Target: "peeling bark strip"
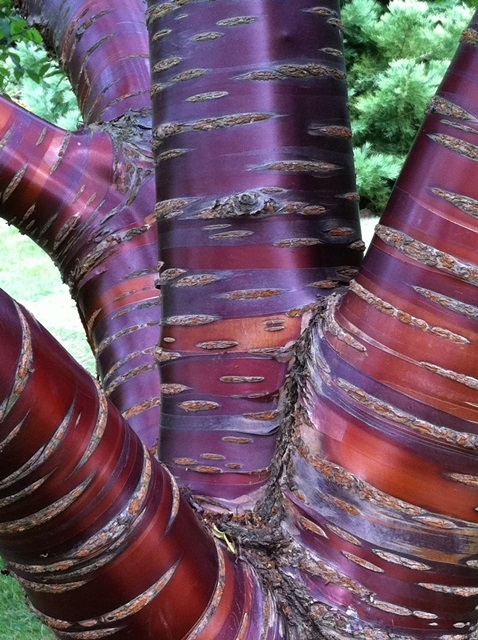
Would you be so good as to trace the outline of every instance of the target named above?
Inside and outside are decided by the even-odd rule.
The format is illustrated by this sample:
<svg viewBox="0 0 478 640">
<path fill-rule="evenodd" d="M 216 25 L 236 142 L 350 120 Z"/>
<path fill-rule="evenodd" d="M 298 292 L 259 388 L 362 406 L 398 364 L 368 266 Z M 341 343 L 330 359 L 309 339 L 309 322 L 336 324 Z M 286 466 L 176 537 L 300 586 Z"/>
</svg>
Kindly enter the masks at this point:
<svg viewBox="0 0 478 640">
<path fill-rule="evenodd" d="M 474 286 L 478 286 L 478 265 L 467 264 L 450 254 L 439 250 L 434 247 L 414 239 L 410 236 L 399 231 L 382 225 L 377 225 L 376 230 L 376 235 L 388 245 L 397 249 L 409 258 L 418 262 L 426 266 L 433 267 L 439 270 L 447 273 Z"/>
<path fill-rule="evenodd" d="M 461 38 L 461 42 L 467 45 L 470 45 L 475 47 L 478 46 L 478 32 L 477 30 L 472 28 L 467 28 L 463 33 Z"/>
<path fill-rule="evenodd" d="M 8 200 L 15 190 L 19 185 L 27 170 L 27 165 L 18 170 L 14 177 L 12 179 L 3 192 L 1 200 L 3 204 Z"/>
<path fill-rule="evenodd" d="M 421 362 L 422 366 L 427 369 L 439 375 L 467 386 L 475 390 L 478 390 L 478 379 L 452 370 L 444 369 L 432 363 L 426 362 Z"/>
<path fill-rule="evenodd" d="M 478 200 L 474 198 L 471 198 L 461 194 L 453 193 L 437 188 L 433 188 L 432 191 L 434 194 L 452 204 L 462 211 L 478 219 Z"/>
<path fill-rule="evenodd" d="M 461 432 L 421 420 L 412 415 L 407 413 L 368 394 L 345 380 L 338 378 L 332 381 L 341 389 L 346 392 L 349 397 L 382 418 L 385 418 L 400 425 L 408 427 L 421 435 L 442 440 L 449 444 L 473 450 L 478 450 L 478 436 L 472 433 Z"/>
<path fill-rule="evenodd" d="M 207 131 L 229 127 L 241 126 L 273 118 L 274 114 L 260 113 L 239 113 L 235 114 L 231 114 L 219 117 L 206 118 L 191 122 L 177 123 L 170 123 L 158 126 L 153 131 L 153 146 L 155 143 L 159 146 L 167 139 L 173 136 L 181 134 L 190 131 Z"/>
<path fill-rule="evenodd" d="M 20 322 L 21 330 L 21 348 L 14 375 L 12 388 L 2 400 L 0 407 L 0 421 L 6 419 L 29 382 L 33 369 L 33 354 L 31 348 L 31 339 L 30 328 L 24 314 L 19 306 L 15 303 L 16 308 Z M 14 431 L 7 435 L 5 439 L 0 440 L 1 449 L 4 445 L 8 444 L 12 437 L 18 434 L 17 428 Z M 21 429 L 21 421 L 17 427 Z"/>
<path fill-rule="evenodd" d="M 233 560 L 209 537 L 179 493 L 175 480 L 151 455 L 90 378 L 35 321 L 1 293 L 3 352 L 0 385 L 1 401 L 11 409 L 3 413 L 0 430 L 3 446 L 0 452 L 0 551 L 8 568 L 19 581 L 39 618 L 59 637 L 101 638 L 113 635 L 120 640 L 133 637 L 206 638 L 206 628 L 220 629 L 227 622 L 226 640 L 273 633 L 272 638 L 283 638 L 280 619 L 272 608 L 268 617 L 263 616 L 264 597 L 256 575 L 239 560 Z M 10 405 L 11 389 L 22 376 L 22 367 L 18 366 L 24 352 L 32 354 L 28 383 L 18 385 L 14 408 Z M 126 561 L 136 568 L 125 582 L 123 570 Z M 56 428 L 50 418 L 57 415 L 61 424 Z M 39 408 L 38 414 L 31 411 L 32 404 Z M 192 534 L 196 544 L 187 545 Z M 65 607 L 70 613 L 64 617 L 61 612 Z M 53 382 L 52 372 L 59 373 Z M 109 588 L 113 579 L 116 588 Z"/>
<path fill-rule="evenodd" d="M 458 300 L 421 287 L 413 287 L 417 292 L 432 302 L 453 312 L 461 314 L 473 320 L 478 320 L 478 308 L 473 305 L 466 304 Z"/>
<path fill-rule="evenodd" d="M 392 305 L 369 291 L 360 285 L 354 279 L 350 283 L 350 288 L 355 294 L 381 312 L 387 315 L 395 318 L 399 321 L 413 328 L 423 331 L 427 331 L 437 336 L 455 343 L 465 345 L 471 343 L 466 337 L 459 335 L 445 328 L 433 326 L 430 326 L 424 319 L 415 317 L 404 311 L 396 308 Z"/>
<path fill-rule="evenodd" d="M 348 114 L 344 94 L 345 73 L 336 2 L 324 13 L 308 0 L 296 3 L 250 0 L 240 5 L 230 0 L 213 3 L 187 2 L 149 3 L 148 18 L 153 64 L 152 80 L 154 108 L 153 143 L 157 161 L 181 145 L 189 153 L 169 159 L 167 169 L 157 177 L 160 258 L 165 267 L 161 277 L 164 309 L 160 358 L 163 387 L 161 455 L 182 484 L 187 484 L 205 507 L 240 512 L 255 505 L 264 493 L 277 434 L 279 398 L 287 371 L 291 345 L 300 334 L 300 319 L 315 308 L 318 296 L 327 291 L 309 284 L 327 280 L 345 284 L 360 262 L 362 247 L 359 234 Z M 316 146 L 317 136 L 334 136 L 333 160 Z M 254 438 L 254 454 L 237 445 L 244 435 Z M 221 462 L 210 466 L 198 463 L 206 450 Z"/>
<path fill-rule="evenodd" d="M 281 65 L 269 70 L 254 70 L 236 77 L 237 80 L 260 81 L 272 81 L 290 79 L 299 79 L 319 77 L 331 77 L 335 79 L 345 81 L 346 75 L 344 71 L 333 68 L 323 65 L 314 64 L 296 65 Z"/>
<path fill-rule="evenodd" d="M 288 161 L 280 161 L 267 164 L 260 168 L 266 171 L 279 171 L 295 173 L 302 173 L 314 175 L 318 175 L 340 169 L 340 167 L 331 163 L 319 162 L 307 162 L 299 160 L 292 160 Z"/>
<path fill-rule="evenodd" d="M 476 572 L 477 564 L 478 483 L 476 477 L 478 432 L 478 345 L 476 287 L 478 283 L 476 203 L 478 199 L 476 176 L 477 147 L 469 141 L 475 136 L 478 48 L 471 46 L 478 19 L 477 13 L 428 112 L 427 118 L 404 167 L 360 272 L 346 294 L 332 296 L 309 333 L 298 344 L 299 361 L 295 375 L 298 397 L 286 465 L 291 476 L 284 472 L 286 530 L 294 540 L 303 560 L 287 562 L 283 570 L 303 587 L 315 607 L 319 627 L 327 638 L 432 638 L 436 640 L 472 640 L 478 627 Z"/>
<path fill-rule="evenodd" d="M 478 161 L 478 146 L 467 142 L 461 139 L 448 135 L 440 133 L 435 134 L 430 134 L 431 139 L 439 144 L 452 151 L 456 152 L 473 161 Z"/>
</svg>

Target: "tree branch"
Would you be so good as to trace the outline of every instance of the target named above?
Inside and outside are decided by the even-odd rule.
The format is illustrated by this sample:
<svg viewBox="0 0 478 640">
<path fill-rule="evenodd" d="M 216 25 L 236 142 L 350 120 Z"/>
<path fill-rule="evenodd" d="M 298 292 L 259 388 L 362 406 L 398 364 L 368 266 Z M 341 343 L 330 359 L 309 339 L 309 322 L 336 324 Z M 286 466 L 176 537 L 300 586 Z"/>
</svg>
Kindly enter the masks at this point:
<svg viewBox="0 0 478 640">
<path fill-rule="evenodd" d="M 39 618 L 60 638 L 96 639 L 113 635 L 119 640 L 134 637 L 140 640 L 166 637 L 179 640 L 191 632 L 193 638 L 221 637 L 230 640 L 278 629 L 279 623 L 270 601 L 264 602 L 256 575 L 241 562 L 233 558 L 207 534 L 182 497 L 172 476 L 155 460 L 90 378 L 71 358 L 58 343 L 4 292 L 0 292 L 2 358 L 0 367 L 0 549 L 7 569 L 19 581 Z"/>
<path fill-rule="evenodd" d="M 154 348 L 158 340 L 160 316 L 158 294 L 156 288 L 157 264 L 157 235 L 153 211 L 155 198 L 152 163 L 149 148 L 149 131 L 142 118 L 130 117 L 103 130 L 83 129 L 77 132 L 65 132 L 0 97 L 1 138 L 0 165 L 1 215 L 40 245 L 56 263 L 76 302 L 96 358 L 99 374 L 109 395 L 150 447 L 155 446 L 158 434 L 159 384 Z M 133 126 L 138 133 L 125 140 L 124 130 Z"/>
<path fill-rule="evenodd" d="M 29 21 L 39 27 L 69 76 L 74 91 L 78 98 L 80 109 L 86 124 L 111 121 L 131 111 L 150 111 L 149 87 L 150 83 L 149 56 L 147 33 L 145 29 L 145 5 L 143 0 L 135 0 L 125 3 L 112 3 L 107 0 L 98 1 L 84 0 L 19 0 L 19 5 L 28 15 Z"/>
<path fill-rule="evenodd" d="M 400 177 L 359 274 L 346 295 L 332 296 L 303 347 L 303 367 L 296 372 L 299 395 L 295 436 L 288 467 L 292 477 L 284 480 L 287 527 L 305 558 L 298 569 L 291 568 L 292 575 L 309 588 L 310 596 L 323 604 L 316 609 L 325 632 L 353 628 L 352 638 L 368 638 L 379 627 L 386 637 L 475 638 L 477 618 L 478 428 L 477 277 L 478 192 L 476 176 L 478 121 L 477 100 L 478 18 L 476 14 L 440 87 Z"/>
</svg>

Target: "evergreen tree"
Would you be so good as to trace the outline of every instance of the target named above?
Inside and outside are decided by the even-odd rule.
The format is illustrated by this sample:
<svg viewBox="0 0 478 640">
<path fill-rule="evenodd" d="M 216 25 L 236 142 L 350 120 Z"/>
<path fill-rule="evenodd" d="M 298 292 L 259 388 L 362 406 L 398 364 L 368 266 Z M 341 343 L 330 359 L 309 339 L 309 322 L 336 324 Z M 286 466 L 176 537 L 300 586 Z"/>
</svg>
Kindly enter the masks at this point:
<svg viewBox="0 0 478 640">
<path fill-rule="evenodd" d="M 75 97 L 64 73 L 56 61 L 46 51 L 40 34 L 37 29 L 30 27 L 14 8 L 12 0 L 0 0 L 0 93 L 19 103 L 36 114 L 67 129 L 76 129 L 80 123 L 81 118 Z"/>
<path fill-rule="evenodd" d="M 457 39 L 471 17 L 471 10 L 465 2 L 428 2 L 413 0 L 393 0 L 384 4 L 373 0 L 351 0 L 343 3 L 342 16 L 344 28 L 350 103 L 358 186 L 363 208 L 369 209 L 377 215 L 383 211 L 392 187 L 422 121 L 427 105 L 434 93 L 454 53 Z"/>
</svg>

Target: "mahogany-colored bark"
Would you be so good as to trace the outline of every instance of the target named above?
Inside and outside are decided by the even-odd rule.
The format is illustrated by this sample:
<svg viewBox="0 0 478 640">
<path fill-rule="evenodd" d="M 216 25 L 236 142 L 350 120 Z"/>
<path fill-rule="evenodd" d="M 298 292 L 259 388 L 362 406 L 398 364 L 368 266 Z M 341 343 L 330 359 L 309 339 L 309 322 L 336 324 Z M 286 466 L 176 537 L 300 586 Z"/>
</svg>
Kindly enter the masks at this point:
<svg viewBox="0 0 478 640">
<path fill-rule="evenodd" d="M 182 497 L 172 476 L 158 463 L 89 376 L 68 355 L 59 344 L 5 293 L 0 291 L 2 359 L 0 383 L 0 546 L 6 569 L 20 582 L 37 616 L 61 639 L 126 638 L 203 640 L 220 637 L 229 640 L 261 637 L 271 640 L 285 637 L 270 595 L 262 590 L 253 569 L 230 555 L 209 536 Z"/>
<path fill-rule="evenodd" d="M 6 296 L 0 295 L 0 330 L 6 352 L 0 364 L 0 551 L 42 618 L 60 638 L 134 637 L 140 640 L 262 640 L 336 638 L 466 640 L 476 630 L 478 597 L 476 430 L 476 257 L 478 196 L 473 178 L 476 168 L 478 17 L 469 28 L 407 163 L 367 257 L 348 293 L 343 290 L 359 265 L 360 251 L 337 2 L 177 1 L 149 5 L 154 110 L 153 143 L 156 160 L 160 257 L 163 262 L 164 315 L 160 356 L 163 379 L 163 424 L 159 453 L 187 488 L 189 498 L 237 557 L 217 547 L 179 493 L 173 478 L 151 455 L 96 386 L 36 324 Z M 145 33 L 137 28 L 141 2 L 129 4 L 122 22 L 120 4 L 48 0 L 21 4 L 41 23 L 51 22 L 51 40 L 69 67 L 89 128 L 70 135 L 0 101 L 2 214 L 43 243 L 71 284 L 97 354 L 101 376 L 112 399 L 150 445 L 151 415 L 157 415 L 159 380 L 152 373 L 159 310 L 153 289 L 155 271 L 152 160 L 147 147 L 150 131 L 143 80 L 121 74 L 144 62 Z M 116 82 L 95 52 L 103 46 L 111 57 Z M 142 41 L 137 48 L 114 37 L 131 32 Z M 139 398 L 141 410 L 128 413 L 128 401 Z M 122 371 L 116 383 L 111 380 L 117 364 Z"/>
<path fill-rule="evenodd" d="M 105 0 L 16 0 L 16 4 L 27 16 L 30 22 L 39 27 L 67 73 L 74 91 L 78 98 L 78 102 L 85 124 L 89 125 L 100 122 L 112 122 L 130 112 L 149 112 L 151 108 L 149 87 L 150 81 L 149 48 L 147 33 L 145 29 L 145 0 L 112 3 Z"/>
<path fill-rule="evenodd" d="M 303 369 L 297 379 L 299 394 L 295 432 L 296 448 L 291 454 L 286 504 L 287 528 L 297 543 L 309 551 L 301 566 L 289 571 L 304 583 L 311 597 L 322 603 L 316 611 L 327 633 L 343 632 L 357 638 L 377 637 L 378 630 L 388 638 L 472 638 L 478 621 L 478 434 L 477 273 L 478 193 L 476 175 L 478 128 L 478 30 L 478 18 L 476 14 L 430 107 L 427 118 L 400 177 L 357 278 L 346 295 L 332 295 L 303 347 Z"/>
</svg>

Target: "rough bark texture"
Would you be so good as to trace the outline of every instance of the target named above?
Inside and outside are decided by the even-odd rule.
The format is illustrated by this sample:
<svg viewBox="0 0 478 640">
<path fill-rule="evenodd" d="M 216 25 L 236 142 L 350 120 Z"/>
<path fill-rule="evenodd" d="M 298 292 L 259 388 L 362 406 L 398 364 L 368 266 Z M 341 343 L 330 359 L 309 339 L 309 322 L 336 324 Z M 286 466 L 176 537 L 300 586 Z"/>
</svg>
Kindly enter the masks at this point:
<svg viewBox="0 0 478 640">
<path fill-rule="evenodd" d="M 0 298 L 2 312 L 1 331 L 2 351 L 0 457 L 0 540 L 6 569 L 21 583 L 35 613 L 60 639 L 135 638 L 221 638 L 233 640 L 242 637 L 282 638 L 281 625 L 269 594 L 261 589 L 253 569 L 234 559 L 210 537 L 181 496 L 174 478 L 159 464 L 92 380 L 28 314 L 2 292 Z"/>
<path fill-rule="evenodd" d="M 0 552 L 41 618 L 61 639 L 209 640 L 416 639 L 464 640 L 473 636 L 477 621 L 477 450 L 476 261 L 477 202 L 475 174 L 478 112 L 475 73 L 478 64 L 476 19 L 465 33 L 457 55 L 439 91 L 358 276 L 362 245 L 359 236 L 337 2 L 230 0 L 145 3 L 66 0 L 24 1 L 21 7 L 41 26 L 69 73 L 88 126 L 70 135 L 0 100 L 0 185 L 3 216 L 39 242 L 58 264 L 76 299 L 98 362 L 100 381 L 108 397 L 32 319 L 3 293 L 0 298 Z M 159 382 L 154 354 L 161 363 L 163 405 L 159 455 L 184 487 L 185 501 L 172 474 L 152 456 L 159 419 Z M 164 314 L 160 348 L 156 350 L 161 312 L 154 282 L 159 238 Z M 150 33 L 154 122 L 149 113 L 146 23 Z"/>
<path fill-rule="evenodd" d="M 323 603 L 316 608 L 325 634 L 335 638 L 338 632 L 355 637 L 448 638 L 468 637 L 477 621 L 478 587 L 478 524 L 477 425 L 478 387 L 476 317 L 477 259 L 476 255 L 477 203 L 476 171 L 478 122 L 476 67 L 478 60 L 477 16 L 475 16 L 443 81 L 377 230 L 372 247 L 347 294 L 331 295 L 303 345 L 301 363 L 296 379 L 299 391 L 290 457 L 284 478 L 286 528 L 300 551 L 300 563 L 289 567 L 287 573 L 298 578 L 313 600 Z"/>
</svg>

